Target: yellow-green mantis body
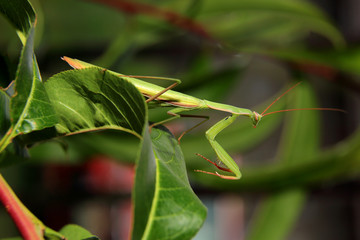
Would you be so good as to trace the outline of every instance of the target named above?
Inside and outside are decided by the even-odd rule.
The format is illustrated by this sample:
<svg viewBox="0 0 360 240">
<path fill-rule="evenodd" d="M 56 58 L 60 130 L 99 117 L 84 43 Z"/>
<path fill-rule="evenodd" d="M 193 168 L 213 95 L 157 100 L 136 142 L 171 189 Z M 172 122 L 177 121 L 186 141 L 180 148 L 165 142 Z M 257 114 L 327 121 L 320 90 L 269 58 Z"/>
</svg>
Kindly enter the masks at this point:
<svg viewBox="0 0 360 240">
<path fill-rule="evenodd" d="M 256 127 L 263 116 L 271 114 L 276 112 L 268 113 L 264 114 L 270 107 L 275 102 L 297 85 L 297 84 L 288 90 L 274 101 L 262 114 L 256 112 L 248 109 L 235 107 L 230 105 L 200 99 L 186 94 L 171 90 L 169 90 L 181 82 L 180 80 L 174 79 L 175 83 L 166 88 L 137 79 L 136 76 L 131 76 L 115 73 L 133 84 L 144 96 L 148 97 L 147 102 L 154 100 L 164 102 L 175 107 L 167 113 L 173 117 L 155 124 L 159 124 L 184 116 L 190 116 L 182 114 L 184 112 L 193 110 L 212 109 L 232 114 L 226 117 L 218 122 L 206 131 L 206 136 L 218 158 L 227 168 L 221 167 L 215 163 L 204 157 L 199 154 L 198 155 L 215 165 L 218 169 L 233 173 L 233 176 L 223 175 L 217 172 L 213 173 L 200 170 L 195 171 L 215 175 L 224 179 L 231 179 L 233 180 L 241 178 L 241 173 L 237 165 L 227 152 L 224 149 L 215 139 L 218 133 L 235 121 L 237 117 L 242 116 L 249 117 L 254 127 Z M 82 69 L 96 66 L 79 60 L 66 57 L 61 58 L 66 61 L 69 65 L 76 69 Z M 289 109 L 278 111 L 279 112 L 301 110 L 324 110 L 343 111 L 338 109 L 324 108 L 309 108 L 307 109 Z M 169 79 L 167 78 L 157 78 L 160 79 Z M 149 78 L 156 78 L 154 77 L 146 77 Z M 207 119 L 208 117 L 201 116 Z"/>
</svg>

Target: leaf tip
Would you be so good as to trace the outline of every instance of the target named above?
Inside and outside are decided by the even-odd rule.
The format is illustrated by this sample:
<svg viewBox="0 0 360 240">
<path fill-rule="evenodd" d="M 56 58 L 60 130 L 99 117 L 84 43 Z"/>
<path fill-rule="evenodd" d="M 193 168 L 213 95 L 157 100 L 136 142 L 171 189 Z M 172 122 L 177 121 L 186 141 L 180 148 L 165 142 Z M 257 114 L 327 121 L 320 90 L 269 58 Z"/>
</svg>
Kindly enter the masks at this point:
<svg viewBox="0 0 360 240">
<path fill-rule="evenodd" d="M 70 58 L 66 56 L 62 56 L 64 57 L 61 57 L 61 59 L 69 64 L 72 68 L 77 69 L 81 69 L 86 68 L 85 66 L 80 63 L 80 62 L 75 59 Z"/>
</svg>

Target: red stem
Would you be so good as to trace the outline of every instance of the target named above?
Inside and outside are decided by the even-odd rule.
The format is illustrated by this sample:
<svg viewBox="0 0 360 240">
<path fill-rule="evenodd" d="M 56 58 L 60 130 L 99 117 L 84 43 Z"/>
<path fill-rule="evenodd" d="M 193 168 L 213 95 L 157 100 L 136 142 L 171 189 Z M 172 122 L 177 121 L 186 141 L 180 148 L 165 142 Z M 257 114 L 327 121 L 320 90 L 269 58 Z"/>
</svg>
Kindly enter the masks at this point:
<svg viewBox="0 0 360 240">
<path fill-rule="evenodd" d="M 13 191 L 2 176 L 0 173 L 0 200 L 13 220 L 17 227 L 19 231 L 25 240 L 40 240 L 42 239 L 38 233 L 30 215 L 25 212 L 29 210 L 27 210 L 17 197 Z"/>
</svg>

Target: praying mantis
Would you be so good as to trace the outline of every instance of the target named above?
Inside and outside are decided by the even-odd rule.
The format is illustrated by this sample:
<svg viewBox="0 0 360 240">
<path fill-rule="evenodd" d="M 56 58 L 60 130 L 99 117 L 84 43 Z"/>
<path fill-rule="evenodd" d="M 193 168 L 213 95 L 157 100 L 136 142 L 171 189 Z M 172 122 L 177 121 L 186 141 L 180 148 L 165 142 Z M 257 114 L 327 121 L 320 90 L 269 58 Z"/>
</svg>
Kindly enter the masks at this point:
<svg viewBox="0 0 360 240">
<path fill-rule="evenodd" d="M 345 112 L 344 110 L 335 108 L 312 108 L 288 109 L 271 112 L 267 112 L 271 106 L 300 83 L 299 82 L 290 88 L 277 98 L 260 114 L 258 112 L 247 109 L 201 99 L 175 91 L 170 90 L 182 82 L 177 79 L 157 77 L 126 75 L 121 74 L 110 71 L 110 72 L 119 76 L 132 83 L 143 95 L 147 97 L 146 104 L 154 100 L 175 107 L 167 112 L 172 117 L 156 123 L 150 126 L 151 127 L 182 117 L 191 117 L 204 118 L 205 120 L 186 131 L 179 137 L 179 142 L 183 135 L 201 124 L 210 118 L 206 116 L 196 115 L 187 115 L 183 113 L 188 111 L 210 109 L 230 113 L 230 115 L 219 121 L 209 129 L 206 131 L 205 135 L 218 158 L 226 167 L 223 167 L 201 155 L 196 154 L 211 163 L 220 170 L 234 174 L 232 175 L 226 175 L 215 172 L 211 172 L 200 170 L 195 170 L 195 171 L 217 176 L 224 179 L 236 180 L 241 178 L 241 173 L 238 166 L 228 153 L 225 150 L 215 139 L 218 134 L 236 120 L 240 116 L 244 116 L 249 117 L 254 128 L 255 128 L 264 116 L 276 113 L 283 112 L 303 110 L 324 110 Z M 75 59 L 74 59 L 65 56 L 61 58 L 68 63 L 72 67 L 76 69 L 82 69 L 97 66 Z M 138 78 L 152 78 L 175 81 L 170 86 L 165 88 L 154 84 L 137 79 Z"/>
</svg>

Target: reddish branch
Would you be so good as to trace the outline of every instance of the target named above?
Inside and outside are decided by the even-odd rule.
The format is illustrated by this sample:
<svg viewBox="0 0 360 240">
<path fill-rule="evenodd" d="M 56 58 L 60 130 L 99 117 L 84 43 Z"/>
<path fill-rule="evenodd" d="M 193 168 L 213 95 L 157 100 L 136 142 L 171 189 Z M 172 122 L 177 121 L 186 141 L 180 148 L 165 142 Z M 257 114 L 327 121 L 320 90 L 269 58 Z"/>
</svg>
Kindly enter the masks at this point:
<svg viewBox="0 0 360 240">
<path fill-rule="evenodd" d="M 32 221 L 31 216 L 27 214 L 27 210 L 22 204 L 10 187 L 0 173 L 0 200 L 13 220 L 17 227 L 19 231 L 25 240 L 39 240 L 41 239 L 38 234 L 35 225 Z"/>
<path fill-rule="evenodd" d="M 188 31 L 196 34 L 200 36 L 209 40 L 214 40 L 211 36 L 205 29 L 202 25 L 191 19 L 181 15 L 175 12 L 168 10 L 161 9 L 153 5 L 141 3 L 135 1 L 117 0 L 91 0 L 114 7 L 120 10 L 129 14 L 135 14 L 133 15 L 139 14 L 148 15 L 163 20 Z"/>
<path fill-rule="evenodd" d="M 353 76 L 350 74 L 348 74 L 337 69 L 331 66 L 328 66 L 324 64 L 309 61 L 307 62 L 298 62 L 292 61 L 294 62 L 290 62 L 291 66 L 300 71 L 306 73 L 316 76 L 318 76 L 322 78 L 332 82 L 336 82 L 338 84 L 358 93 L 360 93 L 360 84 L 356 81 L 355 81 Z"/>
<path fill-rule="evenodd" d="M 307 73 L 324 78 L 330 81 L 334 81 L 338 73 L 338 71 L 332 67 L 317 63 L 307 62 L 295 62 L 297 63 L 293 63 L 294 67 L 303 72 Z"/>
</svg>

